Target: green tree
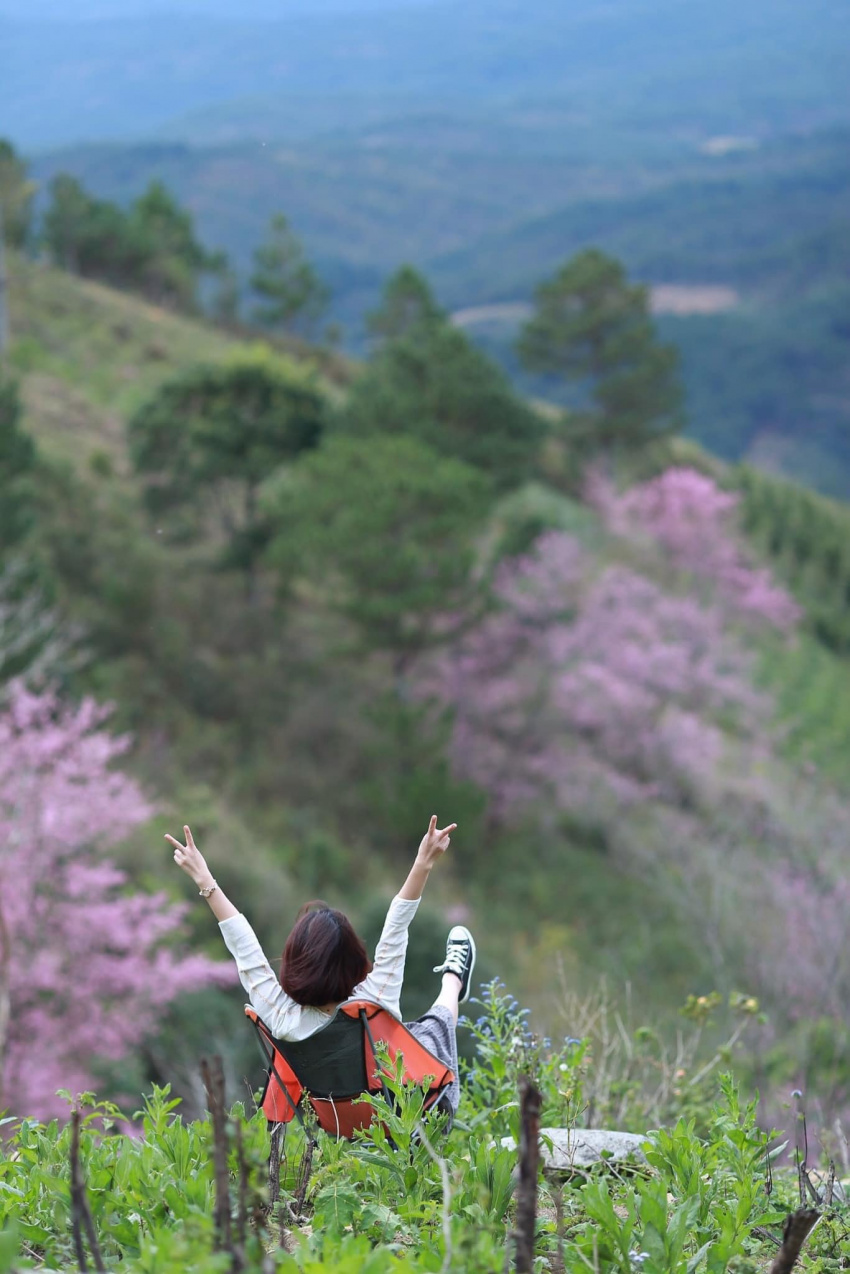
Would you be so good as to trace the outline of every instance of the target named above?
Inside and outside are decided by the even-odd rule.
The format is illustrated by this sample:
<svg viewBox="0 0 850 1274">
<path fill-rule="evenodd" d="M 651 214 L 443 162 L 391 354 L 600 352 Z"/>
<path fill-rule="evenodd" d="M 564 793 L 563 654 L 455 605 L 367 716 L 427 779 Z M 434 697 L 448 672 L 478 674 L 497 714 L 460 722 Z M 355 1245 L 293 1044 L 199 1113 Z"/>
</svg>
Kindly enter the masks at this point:
<svg viewBox="0 0 850 1274">
<path fill-rule="evenodd" d="M 450 456 L 488 472 L 497 487 L 504 489 L 520 484 L 529 475 L 546 427 L 538 414 L 515 394 L 506 376 L 458 330 L 447 321 L 436 321 L 429 317 L 381 347 L 352 389 L 344 416 L 345 428 L 360 436 L 384 433 L 410 434 L 443 456 Z"/>
<path fill-rule="evenodd" d="M 17 387 L 12 381 L 0 379 L 0 559 L 24 538 L 32 523 L 33 503 L 29 480 L 36 466 L 37 454 L 33 439 L 21 428 L 21 410 Z"/>
<path fill-rule="evenodd" d="M 192 310 L 197 305 L 197 288 L 201 275 L 206 272 L 215 272 L 221 267 L 222 258 L 207 253 L 196 237 L 192 215 L 179 206 L 162 182 L 152 181 L 145 193 L 132 204 L 128 217 L 127 232 L 139 261 L 139 276 L 134 284 L 157 303 Z"/>
<path fill-rule="evenodd" d="M 682 428 L 682 390 L 677 378 L 678 355 L 674 347 L 658 343 L 649 310 L 648 289 L 629 283 L 622 264 L 596 249 L 587 249 L 568 261 L 552 279 L 538 286 L 533 314 L 519 335 L 518 352 L 527 369 L 561 376 L 588 389 L 593 407 L 570 414 L 575 441 L 592 449 L 611 447 L 637 447 Z"/>
<path fill-rule="evenodd" d="M 422 275 L 408 264 L 399 268 L 385 286 L 380 307 L 367 317 L 367 327 L 372 335 L 385 339 L 397 339 L 408 335 L 420 325 L 445 321 L 446 315 L 437 304 L 428 284 Z"/>
<path fill-rule="evenodd" d="M 60 173 L 50 183 L 50 202 L 44 217 L 43 232 L 44 241 L 55 262 L 64 269 L 76 273 L 82 273 L 92 245 L 91 240 L 100 228 L 95 226 L 97 204 L 88 194 L 78 180 L 68 174 Z"/>
<path fill-rule="evenodd" d="M 271 220 L 268 240 L 257 248 L 253 254 L 254 270 L 249 285 L 264 303 L 255 308 L 255 317 L 262 324 L 287 330 L 308 330 L 325 309 L 329 298 L 328 291 L 306 259 L 300 242 L 283 214 L 277 214 Z"/>
<path fill-rule="evenodd" d="M 143 270 L 151 252 L 151 238 L 132 231 L 128 214 L 111 202 L 93 198 L 77 179 L 68 174 L 59 173 L 50 184 L 50 203 L 44 216 L 43 239 L 53 259 L 60 267 L 83 276 L 97 278 L 118 287 L 140 288 Z"/>
<path fill-rule="evenodd" d="M 490 486 L 483 474 L 454 459 L 441 457 L 415 438 L 396 437 L 371 438 L 366 446 L 357 438 L 336 434 L 292 471 L 281 476 L 268 491 L 268 509 L 277 529 L 269 554 L 286 579 L 305 574 L 318 581 L 329 603 L 360 628 L 369 646 L 393 653 L 396 671 L 401 675 L 413 655 L 449 634 L 474 603 L 478 593 L 472 570 L 475 554 L 474 539 L 489 506 Z"/>
<path fill-rule="evenodd" d="M 259 487 L 277 467 L 291 462 L 318 443 L 324 424 L 325 406 L 321 395 L 310 378 L 294 373 L 277 360 L 244 357 L 225 366 L 198 366 L 166 383 L 138 409 L 129 424 L 131 455 L 137 471 L 147 478 L 146 498 L 150 509 L 159 517 L 168 517 L 175 532 L 190 540 L 207 530 L 225 538 L 226 545 L 219 564 L 245 572 L 249 596 L 254 597 L 255 566 L 269 535 L 268 521 L 258 506 Z"/>
<path fill-rule="evenodd" d="M 15 247 L 21 247 L 26 240 L 31 226 L 32 204 L 36 188 L 34 183 L 28 179 L 26 166 L 8 140 L 0 139 L 0 221 L 6 242 Z"/>
<path fill-rule="evenodd" d="M 74 177 L 60 173 L 50 184 L 50 202 L 44 218 L 44 242 L 58 265 L 84 276 L 101 279 L 115 286 L 138 291 L 158 304 L 191 311 L 197 308 L 198 285 L 205 272 L 220 276 L 227 266 L 224 255 L 208 253 L 196 238 L 191 214 L 181 208 L 162 184 L 154 181 L 126 212 L 113 203 L 92 197 Z"/>
</svg>

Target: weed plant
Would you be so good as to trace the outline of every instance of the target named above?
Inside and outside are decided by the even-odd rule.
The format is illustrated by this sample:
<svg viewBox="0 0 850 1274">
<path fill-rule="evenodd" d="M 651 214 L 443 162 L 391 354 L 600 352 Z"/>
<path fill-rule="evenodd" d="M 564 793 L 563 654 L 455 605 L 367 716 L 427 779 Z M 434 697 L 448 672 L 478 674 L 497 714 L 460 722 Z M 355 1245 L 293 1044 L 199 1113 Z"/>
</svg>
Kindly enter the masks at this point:
<svg viewBox="0 0 850 1274">
<path fill-rule="evenodd" d="M 542 1090 L 544 1125 L 575 1126 L 584 1116 L 588 1091 L 606 1108 L 594 1071 L 600 1060 L 598 1039 L 541 1040 L 529 1030 L 524 1012 L 497 982 L 485 986 L 472 1027 L 477 1057 L 465 1070 L 462 1106 L 450 1130 L 445 1115 L 425 1113 L 423 1090 L 403 1083 L 401 1070 L 384 1059 L 386 1093 L 371 1096 L 375 1120 L 353 1144 L 318 1135 L 304 1212 L 295 1209 L 298 1168 L 308 1133 L 295 1124 L 288 1130 L 279 1202 L 269 1207 L 267 1189 L 268 1131 L 262 1114 L 233 1106 L 230 1126 L 240 1125 L 250 1184 L 240 1203 L 250 1217 L 240 1267 L 252 1274 L 361 1274 L 448 1272 L 496 1274 L 510 1265 L 516 1155 L 501 1139 L 517 1131 L 516 1079 L 529 1072 Z M 723 1057 L 717 1053 L 698 1083 L 700 1106 L 692 1092 L 675 1112 L 676 1086 L 661 1085 L 669 1119 L 663 1127 L 646 1127 L 645 1162 L 626 1165 L 606 1162 L 567 1174 L 541 1173 L 535 1265 L 537 1270 L 579 1274 L 719 1274 L 756 1272 L 773 1253 L 784 1218 L 799 1205 L 797 1174 L 776 1165 L 783 1146 L 759 1125 L 757 1099 L 742 1101 L 734 1078 L 716 1071 Z M 81 1166 L 106 1268 L 142 1274 L 212 1274 L 236 1269 L 231 1252 L 216 1250 L 211 1124 L 205 1119 L 183 1122 L 167 1086 L 154 1089 L 130 1125 L 119 1109 L 86 1093 L 76 1099 L 82 1111 Z M 69 1187 L 70 1127 L 7 1118 L 0 1181 L 0 1274 L 29 1269 L 75 1270 Z M 808 1244 L 809 1268 L 817 1274 L 850 1263 L 850 1213 L 839 1184 Z M 659 1085 L 643 1082 L 633 1067 L 629 1084 L 631 1119 L 659 1112 Z M 706 996 L 688 1006 L 699 1030 L 716 1001 Z M 238 1162 L 230 1155 L 234 1226 L 238 1225 Z M 624 1057 L 647 1056 L 647 1040 L 624 1039 Z M 658 1067 L 647 1066 L 644 1078 L 658 1078 Z"/>
</svg>

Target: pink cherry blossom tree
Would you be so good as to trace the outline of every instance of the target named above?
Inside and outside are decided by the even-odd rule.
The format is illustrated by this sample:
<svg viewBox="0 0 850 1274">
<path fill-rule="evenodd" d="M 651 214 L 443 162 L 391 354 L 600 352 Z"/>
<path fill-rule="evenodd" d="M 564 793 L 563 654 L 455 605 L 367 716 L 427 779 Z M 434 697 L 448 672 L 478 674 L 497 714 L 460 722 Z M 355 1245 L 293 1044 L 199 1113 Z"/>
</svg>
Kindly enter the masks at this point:
<svg viewBox="0 0 850 1274">
<path fill-rule="evenodd" d="M 419 669 L 417 692 L 451 708 L 454 770 L 487 791 L 494 824 L 530 819 L 557 829 L 562 813 L 603 832 L 616 868 L 642 878 L 691 934 L 695 950 L 719 990 L 745 990 L 762 998 L 771 1022 L 760 1042 L 765 1049 L 809 1018 L 842 1021 L 850 989 L 850 959 L 845 955 L 850 893 L 846 869 L 847 801 L 784 759 L 772 736 L 772 700 L 756 688 L 751 628 L 789 630 L 797 615 L 792 602 L 741 555 L 727 520 L 735 505 L 710 485 L 685 483 L 695 500 L 668 518 L 667 495 L 683 492 L 677 480 L 655 488 L 661 512 L 642 494 L 635 504 L 645 552 L 614 543 L 605 559 L 565 533 L 548 532 L 523 556 L 503 562 L 495 582 L 493 610 Z M 610 528 L 628 533 L 618 507 L 606 516 Z M 694 533 L 689 513 L 703 500 L 701 534 Z M 802 1043 L 797 1049 L 801 1078 L 813 1064 Z M 705 536 L 707 565 L 700 560 L 700 536 Z M 711 529 L 727 541 L 712 549 Z M 671 563 L 683 576 L 671 578 Z"/>
<path fill-rule="evenodd" d="M 215 982 L 231 983 L 231 969 L 199 956 L 185 956 L 173 946 L 185 910 L 163 896 L 127 891 L 125 874 L 101 853 L 151 816 L 152 809 L 137 784 L 113 765 L 129 744 L 102 727 L 110 712 L 89 699 L 71 708 L 50 693 L 32 694 L 19 682 L 9 684 L 0 718 L 0 1104 L 21 1115 L 50 1116 L 63 1108 L 55 1090 L 91 1088 L 94 1059 L 118 1060 L 130 1053 L 155 1027 L 162 1011 L 178 994 Z"/>
<path fill-rule="evenodd" d="M 679 804 L 695 800 L 721 756 L 725 731 L 751 737 L 769 714 L 769 700 L 752 688 L 751 655 L 725 629 L 723 611 L 716 605 L 666 593 L 650 579 L 620 564 L 601 570 L 576 540 L 558 531 L 542 535 L 528 555 L 504 563 L 496 581 L 496 610 L 428 665 L 418 691 L 452 707 L 454 719 L 453 756 L 458 771 L 490 792 L 494 817 L 501 820 L 513 810 L 545 797 L 551 809 L 574 809 L 589 800 L 632 802 L 653 799 Z"/>
<path fill-rule="evenodd" d="M 721 489 L 712 479 L 690 467 L 672 467 L 655 478 L 619 493 L 601 471 L 593 472 L 586 493 L 610 531 L 635 542 L 647 541 L 662 551 L 673 568 L 708 584 L 716 600 L 737 618 L 769 625 L 786 633 L 794 628 L 800 620 L 801 610 L 791 596 L 775 582 L 769 569 L 754 564 L 734 529 L 738 495 Z"/>
</svg>

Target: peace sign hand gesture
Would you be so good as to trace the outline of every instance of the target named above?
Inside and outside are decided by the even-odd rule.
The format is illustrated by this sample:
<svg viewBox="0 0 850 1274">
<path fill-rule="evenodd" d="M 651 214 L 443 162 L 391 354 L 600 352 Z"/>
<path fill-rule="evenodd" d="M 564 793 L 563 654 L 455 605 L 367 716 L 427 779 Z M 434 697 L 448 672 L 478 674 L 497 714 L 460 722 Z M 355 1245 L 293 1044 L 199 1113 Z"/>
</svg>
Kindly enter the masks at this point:
<svg viewBox="0 0 850 1274">
<path fill-rule="evenodd" d="M 185 825 L 183 829 L 186 840 L 185 846 L 167 833 L 165 838 L 174 848 L 174 862 L 200 887 L 211 877 L 205 859 L 195 845 L 190 828 Z"/>
<path fill-rule="evenodd" d="M 420 844 L 416 859 L 416 863 L 429 869 L 449 849 L 451 833 L 456 830 L 457 824 L 451 824 L 443 829 L 437 829 L 437 815 L 432 815 L 427 832 Z"/>
</svg>

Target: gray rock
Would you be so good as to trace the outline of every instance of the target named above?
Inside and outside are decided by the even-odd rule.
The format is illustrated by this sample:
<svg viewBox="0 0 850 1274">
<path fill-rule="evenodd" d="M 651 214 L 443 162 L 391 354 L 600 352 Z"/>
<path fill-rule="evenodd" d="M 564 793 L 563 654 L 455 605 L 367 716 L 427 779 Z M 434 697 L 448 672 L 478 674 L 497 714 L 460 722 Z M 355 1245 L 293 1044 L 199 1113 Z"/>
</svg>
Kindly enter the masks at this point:
<svg viewBox="0 0 850 1274">
<path fill-rule="evenodd" d="M 604 1160 L 620 1164 L 629 1159 L 633 1163 L 643 1164 L 647 1161 L 641 1146 L 647 1139 L 643 1135 L 616 1131 L 579 1129 L 543 1128 L 541 1132 L 541 1155 L 546 1168 L 557 1171 L 569 1171 L 574 1168 L 583 1168 Z M 501 1139 L 501 1146 L 514 1150 L 517 1145 L 511 1136 Z"/>
</svg>

